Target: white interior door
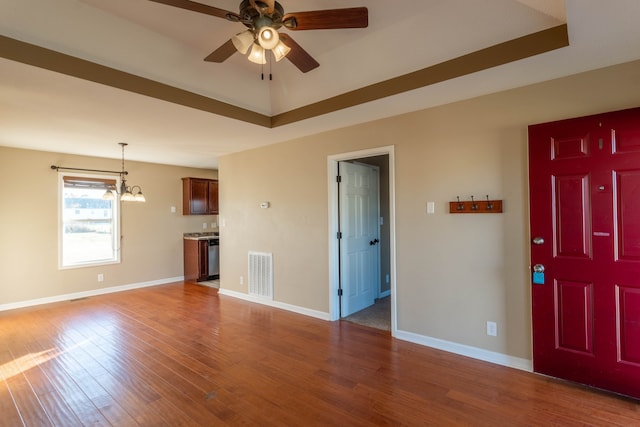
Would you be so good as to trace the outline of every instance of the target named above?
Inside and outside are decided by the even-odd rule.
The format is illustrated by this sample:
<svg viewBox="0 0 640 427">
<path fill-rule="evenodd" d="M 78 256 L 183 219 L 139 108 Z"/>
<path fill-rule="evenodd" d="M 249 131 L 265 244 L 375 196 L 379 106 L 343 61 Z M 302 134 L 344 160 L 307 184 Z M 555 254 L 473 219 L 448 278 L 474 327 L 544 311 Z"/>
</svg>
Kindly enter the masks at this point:
<svg viewBox="0 0 640 427">
<path fill-rule="evenodd" d="M 341 316 L 344 317 L 361 310 L 373 304 L 378 294 L 379 280 L 379 219 L 379 193 L 378 172 L 375 167 L 356 163 L 339 162 L 339 173 L 341 177 L 339 192 L 340 196 L 340 231 L 342 235 L 340 242 L 340 284 L 342 289 L 341 308 Z"/>
</svg>

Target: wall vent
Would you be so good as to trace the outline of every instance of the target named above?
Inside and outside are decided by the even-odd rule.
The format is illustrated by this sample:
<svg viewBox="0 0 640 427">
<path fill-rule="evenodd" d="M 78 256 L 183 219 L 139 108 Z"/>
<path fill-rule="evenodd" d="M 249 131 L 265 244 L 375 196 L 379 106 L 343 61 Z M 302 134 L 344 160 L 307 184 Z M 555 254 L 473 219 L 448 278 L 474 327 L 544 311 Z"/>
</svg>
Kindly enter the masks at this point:
<svg viewBox="0 0 640 427">
<path fill-rule="evenodd" d="M 273 262 L 271 253 L 249 252 L 248 257 L 248 278 L 249 294 L 255 296 L 269 299 L 273 299 Z"/>
</svg>

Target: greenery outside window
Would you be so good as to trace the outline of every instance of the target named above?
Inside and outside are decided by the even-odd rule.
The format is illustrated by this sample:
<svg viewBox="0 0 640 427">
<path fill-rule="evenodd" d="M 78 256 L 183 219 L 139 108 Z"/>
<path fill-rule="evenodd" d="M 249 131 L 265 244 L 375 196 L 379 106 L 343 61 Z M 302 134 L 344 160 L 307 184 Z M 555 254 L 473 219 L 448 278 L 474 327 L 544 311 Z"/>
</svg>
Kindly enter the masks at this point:
<svg viewBox="0 0 640 427">
<path fill-rule="evenodd" d="M 60 222 L 59 232 L 60 238 L 60 247 L 59 264 L 61 268 L 70 268 L 113 263 L 120 262 L 119 239 L 119 216 L 117 200 L 106 200 L 102 198 L 108 188 L 114 188 L 119 184 L 116 178 L 93 175 L 81 175 L 65 173 L 60 173 L 59 178 L 60 210 L 59 214 Z"/>
</svg>

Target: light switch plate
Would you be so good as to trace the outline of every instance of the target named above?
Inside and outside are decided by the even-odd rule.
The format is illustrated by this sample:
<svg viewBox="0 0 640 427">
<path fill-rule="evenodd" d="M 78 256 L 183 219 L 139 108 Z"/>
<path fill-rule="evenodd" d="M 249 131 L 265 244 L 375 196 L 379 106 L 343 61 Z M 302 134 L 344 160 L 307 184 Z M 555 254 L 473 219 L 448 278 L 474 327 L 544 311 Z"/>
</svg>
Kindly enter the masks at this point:
<svg viewBox="0 0 640 427">
<path fill-rule="evenodd" d="M 427 214 L 434 214 L 435 212 L 435 202 L 431 201 L 428 201 L 427 204 Z"/>
<path fill-rule="evenodd" d="M 487 326 L 487 335 L 490 336 L 497 336 L 497 323 L 492 321 L 487 321 L 486 328 Z"/>
</svg>

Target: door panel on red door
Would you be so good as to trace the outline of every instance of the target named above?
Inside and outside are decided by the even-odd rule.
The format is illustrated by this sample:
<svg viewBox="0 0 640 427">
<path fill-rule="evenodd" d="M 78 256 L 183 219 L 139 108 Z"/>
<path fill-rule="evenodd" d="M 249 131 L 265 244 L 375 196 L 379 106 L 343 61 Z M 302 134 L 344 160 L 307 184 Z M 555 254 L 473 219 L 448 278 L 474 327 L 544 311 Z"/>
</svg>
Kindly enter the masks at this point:
<svg viewBox="0 0 640 427">
<path fill-rule="evenodd" d="M 553 176 L 554 190 L 553 208 L 555 212 L 554 218 L 554 256 L 578 257 L 591 258 L 591 234 L 589 180 L 588 174 L 578 175 Z"/>
<path fill-rule="evenodd" d="M 613 153 L 625 153 L 640 152 L 640 130 L 633 127 L 631 128 L 614 129 L 612 137 L 613 143 L 612 148 Z"/>
<path fill-rule="evenodd" d="M 616 286 L 616 301 L 618 325 L 619 334 L 618 339 L 618 355 L 621 362 L 631 363 L 640 367 L 640 313 L 637 309 L 640 305 L 640 289 L 636 287 Z"/>
<path fill-rule="evenodd" d="M 558 160 L 574 158 L 581 158 L 589 156 L 589 138 L 588 134 L 583 136 L 576 136 L 561 138 L 552 138 L 552 160 Z"/>
<path fill-rule="evenodd" d="M 555 286 L 556 328 L 557 348 L 569 351 L 573 351 L 591 354 L 593 350 L 593 296 L 592 283 L 557 280 Z"/>
<path fill-rule="evenodd" d="M 616 260 L 640 261 L 640 222 L 636 218 L 640 210 L 640 170 L 632 170 L 630 171 L 618 171 L 614 172 L 614 181 L 616 184 L 614 196 L 614 206 L 617 212 L 616 218 L 616 225 L 614 229 L 617 253 L 616 254 Z"/>
<path fill-rule="evenodd" d="M 545 277 L 532 285 L 533 358 L 534 371 L 591 385 L 640 398 L 640 108 L 538 125 L 529 126 L 530 221 L 532 237 L 542 237 L 548 243 L 531 245 L 531 265 L 543 265 Z"/>
</svg>

